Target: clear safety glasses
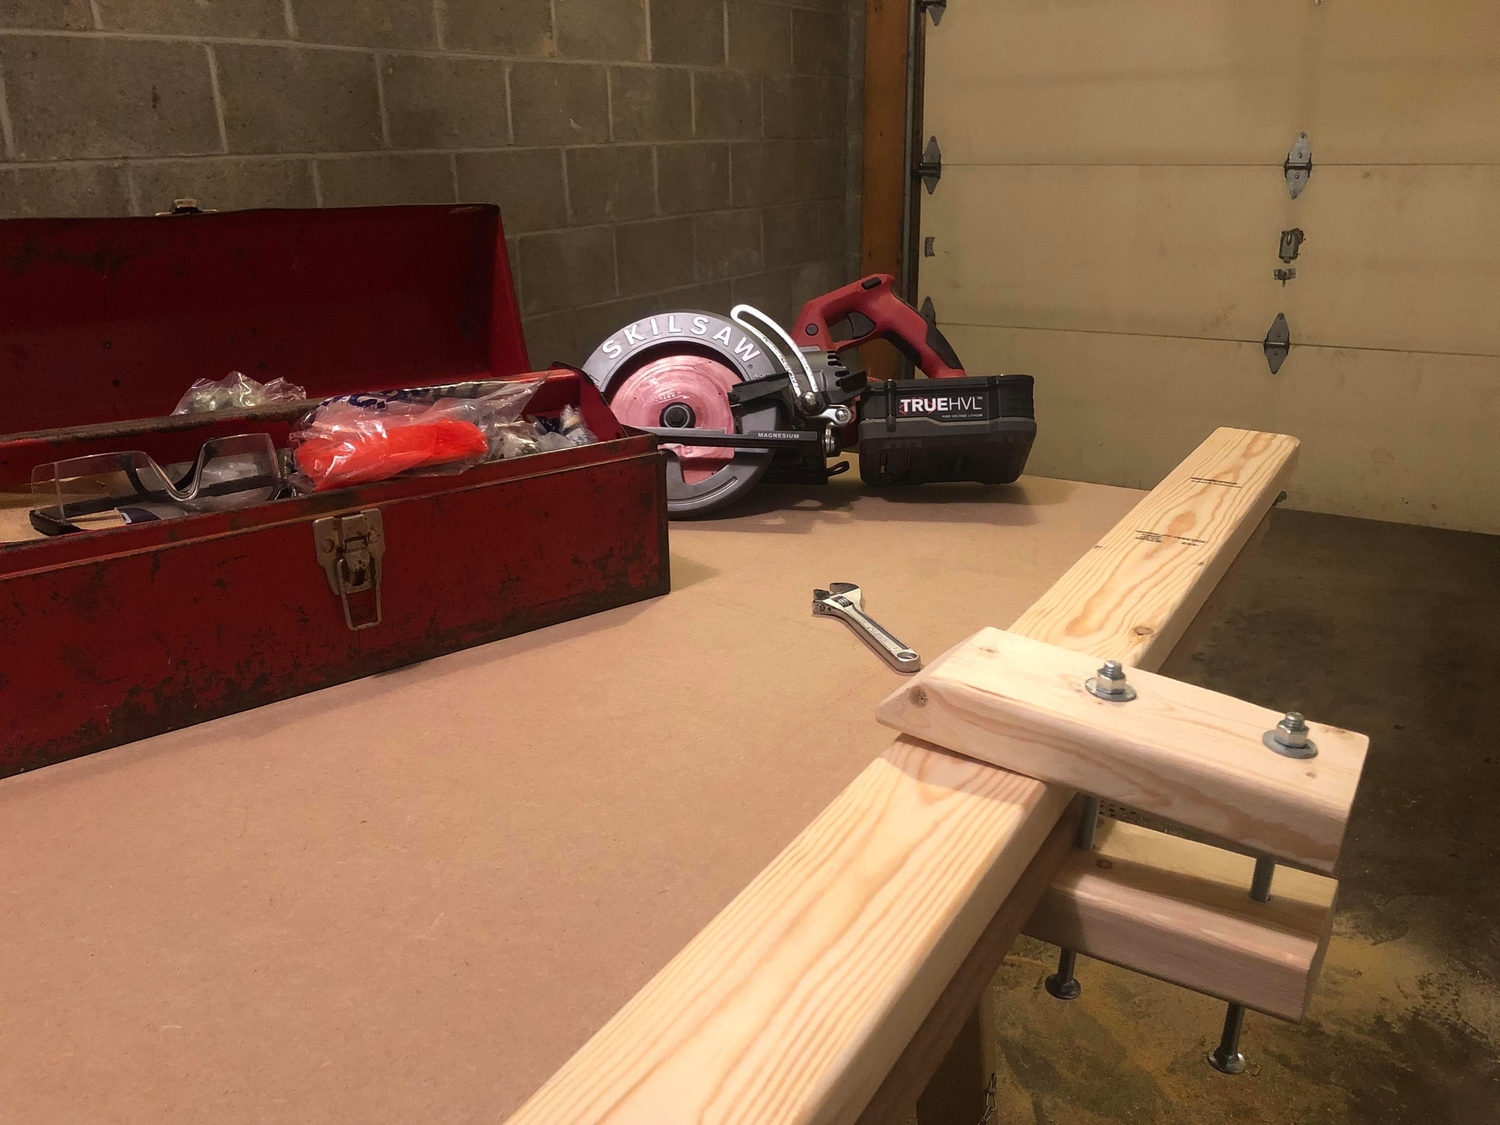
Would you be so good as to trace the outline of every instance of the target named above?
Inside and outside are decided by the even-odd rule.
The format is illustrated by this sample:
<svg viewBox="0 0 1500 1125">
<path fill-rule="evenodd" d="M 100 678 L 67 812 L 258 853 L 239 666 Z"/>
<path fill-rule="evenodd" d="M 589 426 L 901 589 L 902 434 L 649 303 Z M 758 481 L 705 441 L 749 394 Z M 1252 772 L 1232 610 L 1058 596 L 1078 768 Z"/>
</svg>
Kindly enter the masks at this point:
<svg viewBox="0 0 1500 1125">
<path fill-rule="evenodd" d="M 32 473 L 32 492 L 37 505 L 31 512 L 31 525 L 45 534 L 54 535 L 119 524 L 172 518 L 195 513 L 245 507 L 278 497 L 287 486 L 273 441 L 269 434 L 245 434 L 211 440 L 203 445 L 194 461 L 162 467 L 148 454 L 138 451 L 97 454 L 37 466 Z"/>
</svg>

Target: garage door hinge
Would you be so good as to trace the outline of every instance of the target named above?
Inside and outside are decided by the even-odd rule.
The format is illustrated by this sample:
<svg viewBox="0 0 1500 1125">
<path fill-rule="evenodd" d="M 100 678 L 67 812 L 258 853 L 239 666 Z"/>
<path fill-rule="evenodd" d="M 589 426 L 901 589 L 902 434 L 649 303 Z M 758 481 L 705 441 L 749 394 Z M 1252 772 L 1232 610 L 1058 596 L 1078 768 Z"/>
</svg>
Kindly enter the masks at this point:
<svg viewBox="0 0 1500 1125">
<path fill-rule="evenodd" d="M 933 193 L 942 173 L 941 151 L 935 136 L 931 136 L 922 154 L 922 158 L 915 168 L 917 177 L 921 180 L 929 195 Z"/>
<path fill-rule="evenodd" d="M 1270 372 L 1274 375 L 1278 373 L 1289 353 L 1291 342 L 1289 325 L 1283 313 L 1278 313 L 1263 341 L 1263 348 Z"/>
<path fill-rule="evenodd" d="M 934 26 L 938 26 L 945 12 L 947 0 L 918 0 L 920 10 L 928 14 L 931 18 Z"/>
<path fill-rule="evenodd" d="M 1307 133 L 1303 132 L 1297 135 L 1289 150 L 1283 165 L 1285 181 L 1292 198 L 1296 199 L 1307 184 L 1313 167 L 1310 144 Z"/>
</svg>

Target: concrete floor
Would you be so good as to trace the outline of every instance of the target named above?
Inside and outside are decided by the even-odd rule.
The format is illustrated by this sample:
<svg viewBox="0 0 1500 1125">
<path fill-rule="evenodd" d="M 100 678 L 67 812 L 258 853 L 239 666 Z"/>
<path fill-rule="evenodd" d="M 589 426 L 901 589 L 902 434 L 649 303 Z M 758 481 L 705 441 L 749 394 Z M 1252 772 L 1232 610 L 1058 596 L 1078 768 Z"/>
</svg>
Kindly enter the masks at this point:
<svg viewBox="0 0 1500 1125">
<path fill-rule="evenodd" d="M 1309 1018 L 1298 1026 L 1250 1013 L 1242 1045 L 1250 1070 L 1235 1078 L 1215 1073 L 1204 1060 L 1221 1031 L 1222 1003 L 1080 957 L 1081 999 L 1056 1002 L 1040 986 L 1055 964 L 1055 949 L 1023 938 L 985 999 L 985 1046 L 998 1077 L 995 1124 L 1015 1122 L 1079 1125 L 1108 1122 L 1375 1125 L 1395 1123 L 1496 1125 L 1500 1111 L 1500 735 L 1500 538 L 1296 512 L 1282 511 L 1182 676 L 1205 686 L 1365 732 L 1373 741 L 1341 861 L 1341 896 L 1334 936 Z"/>
</svg>

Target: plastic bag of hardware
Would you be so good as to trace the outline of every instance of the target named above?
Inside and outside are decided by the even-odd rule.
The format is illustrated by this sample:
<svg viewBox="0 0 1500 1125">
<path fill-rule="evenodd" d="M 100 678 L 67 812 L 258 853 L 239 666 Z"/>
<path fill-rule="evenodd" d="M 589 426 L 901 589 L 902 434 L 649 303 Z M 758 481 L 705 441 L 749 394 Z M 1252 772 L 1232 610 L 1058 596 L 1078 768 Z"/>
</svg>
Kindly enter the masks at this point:
<svg viewBox="0 0 1500 1125">
<path fill-rule="evenodd" d="M 491 430 L 491 454 L 494 459 L 511 459 L 556 450 L 573 448 L 574 443 L 561 433 L 551 430 L 534 420 L 523 419 L 499 424 Z"/>
<path fill-rule="evenodd" d="M 585 423 L 581 410 L 577 406 L 567 405 L 562 408 L 558 419 L 559 427 L 558 432 L 572 444 L 581 446 L 597 443 L 598 439 Z"/>
<path fill-rule="evenodd" d="M 292 481 L 301 492 L 314 492 L 389 479 L 410 472 L 459 472 L 492 458 L 496 429 L 516 421 L 537 384 L 533 382 L 486 382 L 341 396 L 319 404 L 292 433 L 290 440 L 297 471 Z"/>
<path fill-rule="evenodd" d="M 201 379 L 194 382 L 173 410 L 174 415 L 258 407 L 306 400 L 306 394 L 303 388 L 279 377 L 263 384 L 239 371 L 233 371 L 218 381 Z"/>
<path fill-rule="evenodd" d="M 493 424 L 489 432 L 492 459 L 507 459 L 597 443 L 599 439 L 587 426 L 578 407 L 568 405 L 563 407 L 557 417 L 522 418 Z"/>
</svg>

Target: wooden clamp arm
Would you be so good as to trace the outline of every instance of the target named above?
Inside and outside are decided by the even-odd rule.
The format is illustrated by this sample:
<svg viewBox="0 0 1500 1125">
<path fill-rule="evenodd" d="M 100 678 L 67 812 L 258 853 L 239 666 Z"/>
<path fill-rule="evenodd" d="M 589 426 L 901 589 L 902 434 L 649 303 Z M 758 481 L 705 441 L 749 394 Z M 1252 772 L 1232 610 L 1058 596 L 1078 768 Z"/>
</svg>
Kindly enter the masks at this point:
<svg viewBox="0 0 1500 1125">
<path fill-rule="evenodd" d="M 1324 724 L 1309 723 L 1312 756 L 1298 757 L 1270 748 L 1266 740 L 1284 714 L 1225 695 L 1148 672 L 1132 670 L 1124 689 L 1132 698 L 1113 702 L 1092 692 L 1101 661 L 1085 654 L 998 629 L 983 629 L 883 701 L 876 717 L 897 730 L 1038 780 L 1066 785 L 1205 832 L 1254 852 L 1331 873 L 1337 859 L 1368 746 L 1368 737 Z"/>
<path fill-rule="evenodd" d="M 1333 879 L 1286 867 L 1277 868 L 1268 902 L 1254 902 L 1247 893 L 1254 864 L 1252 858 L 1127 823 L 1106 821 L 1100 825 L 1095 851 L 1072 850 L 1022 930 L 1028 936 L 1284 1019 L 1301 1020 L 1313 993 L 1331 932 L 1337 886 Z"/>
</svg>

